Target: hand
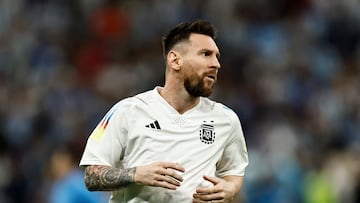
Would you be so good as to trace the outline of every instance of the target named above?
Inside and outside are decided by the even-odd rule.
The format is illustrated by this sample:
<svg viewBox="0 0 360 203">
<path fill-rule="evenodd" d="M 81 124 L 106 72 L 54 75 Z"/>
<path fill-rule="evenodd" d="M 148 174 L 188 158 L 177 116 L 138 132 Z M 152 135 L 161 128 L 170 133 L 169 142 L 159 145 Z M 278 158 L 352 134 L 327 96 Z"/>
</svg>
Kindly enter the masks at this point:
<svg viewBox="0 0 360 203">
<path fill-rule="evenodd" d="M 194 194 L 193 195 L 193 203 L 202 203 L 206 202 L 219 203 L 228 203 L 232 202 L 235 197 L 237 193 L 236 185 L 233 183 L 220 178 L 206 176 L 202 177 L 207 181 L 211 182 L 214 186 L 213 187 L 203 188 L 198 188 Z"/>
<path fill-rule="evenodd" d="M 153 186 L 162 187 L 167 189 L 176 190 L 176 188 L 180 186 L 180 182 L 184 181 L 183 180 L 182 176 L 179 175 L 176 171 L 180 172 L 184 172 L 186 170 L 178 164 L 177 163 L 163 162 L 156 162 L 148 165 L 140 166 L 136 167 L 136 171 L 134 177 L 134 181 L 141 184 L 146 185 Z"/>
</svg>

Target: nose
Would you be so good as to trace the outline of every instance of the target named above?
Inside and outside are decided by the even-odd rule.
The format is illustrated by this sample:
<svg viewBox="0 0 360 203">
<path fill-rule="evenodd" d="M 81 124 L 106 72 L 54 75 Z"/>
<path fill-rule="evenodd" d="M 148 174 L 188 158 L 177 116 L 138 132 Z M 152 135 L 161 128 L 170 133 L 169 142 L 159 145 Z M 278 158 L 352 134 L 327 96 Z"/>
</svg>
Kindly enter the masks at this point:
<svg viewBox="0 0 360 203">
<path fill-rule="evenodd" d="M 220 69 L 221 67 L 219 60 L 217 57 L 213 57 L 215 58 L 212 60 L 211 68 Z"/>
</svg>

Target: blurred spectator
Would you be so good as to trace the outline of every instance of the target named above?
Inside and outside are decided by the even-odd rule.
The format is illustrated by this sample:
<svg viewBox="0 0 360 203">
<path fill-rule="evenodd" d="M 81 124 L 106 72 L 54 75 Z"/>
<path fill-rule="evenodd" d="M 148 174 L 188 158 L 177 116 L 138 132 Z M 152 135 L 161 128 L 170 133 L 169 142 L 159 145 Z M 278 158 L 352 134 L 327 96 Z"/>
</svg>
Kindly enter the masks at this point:
<svg viewBox="0 0 360 203">
<path fill-rule="evenodd" d="M 119 1 L 113 0 L 107 0 L 103 7 L 98 7 L 98 9 L 94 10 L 91 15 L 89 20 L 91 30 L 95 35 L 95 36 L 108 41 L 113 42 L 120 41 L 124 41 L 127 36 L 129 27 L 129 21 L 128 17 L 123 8 L 119 6 Z"/>
<path fill-rule="evenodd" d="M 94 192 L 89 192 L 86 188 L 83 181 L 84 176 L 83 172 L 79 169 L 78 164 L 78 154 L 73 154 L 71 149 L 64 148 L 62 149 L 58 149 L 54 151 L 50 158 L 50 169 L 53 181 L 52 181 L 49 198 L 49 203 L 96 203 L 107 202 L 106 193 Z"/>
<path fill-rule="evenodd" d="M 53 165 L 53 189 L 65 192 L 61 187 L 69 184 L 85 196 L 95 194 L 84 191 L 81 172 L 76 169 L 77 157 L 73 161 L 69 158 L 72 150 L 82 150 L 82 144 L 73 145 L 74 140 L 85 140 L 102 116 L 98 112 L 104 112 L 118 100 L 157 85 L 162 85 L 164 64 L 161 58 L 160 37 L 167 28 L 181 21 L 202 18 L 210 19 L 219 29 L 218 42 L 221 53 L 221 75 L 212 98 L 229 104 L 240 117 L 248 144 L 250 164 L 245 178 L 242 202 L 254 203 L 287 202 L 296 203 L 309 202 L 330 202 L 355 203 L 360 201 L 360 164 L 357 159 L 360 154 L 360 27 L 360 1 L 296 0 L 257 1 L 247 0 L 194 0 L 154 0 L 142 1 L 100 0 L 64 1 L 46 0 L 1 0 L 0 8 L 0 202 L 8 203 L 19 202 L 27 203 L 48 201 L 48 166 Z M 52 200 L 64 202 L 63 198 L 71 195 L 54 195 Z M 60 146 L 64 146 L 63 151 L 52 153 Z"/>
</svg>

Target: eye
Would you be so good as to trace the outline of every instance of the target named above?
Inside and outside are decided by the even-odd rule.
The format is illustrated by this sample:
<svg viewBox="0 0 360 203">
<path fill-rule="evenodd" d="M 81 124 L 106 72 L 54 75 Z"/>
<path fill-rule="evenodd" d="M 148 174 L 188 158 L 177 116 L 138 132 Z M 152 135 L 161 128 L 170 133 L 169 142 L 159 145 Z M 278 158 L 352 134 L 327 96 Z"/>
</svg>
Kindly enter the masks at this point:
<svg viewBox="0 0 360 203">
<path fill-rule="evenodd" d="M 205 51 L 202 53 L 204 57 L 205 55 L 207 57 L 211 55 L 211 52 L 209 51 Z"/>
</svg>

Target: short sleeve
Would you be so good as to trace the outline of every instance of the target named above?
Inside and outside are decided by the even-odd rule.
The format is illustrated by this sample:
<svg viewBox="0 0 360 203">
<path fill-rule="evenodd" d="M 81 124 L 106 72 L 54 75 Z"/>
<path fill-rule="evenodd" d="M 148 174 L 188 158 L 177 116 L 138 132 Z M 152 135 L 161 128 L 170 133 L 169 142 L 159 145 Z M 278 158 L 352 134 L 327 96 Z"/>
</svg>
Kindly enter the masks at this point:
<svg viewBox="0 0 360 203">
<path fill-rule="evenodd" d="M 246 144 L 240 122 L 238 118 L 235 113 L 231 118 L 233 127 L 229 135 L 228 141 L 224 149 L 223 155 L 217 164 L 217 176 L 222 177 L 230 175 L 245 176 L 245 169 L 248 164 L 248 156 Z"/>
<path fill-rule="evenodd" d="M 83 155 L 80 162 L 81 167 L 88 165 L 104 165 L 116 167 L 120 167 L 120 162 L 123 155 L 127 138 L 127 128 L 128 124 L 127 115 L 131 105 L 130 99 L 126 99 L 121 101 L 111 108 L 102 119 L 98 124 L 89 137 L 87 141 Z"/>
</svg>

